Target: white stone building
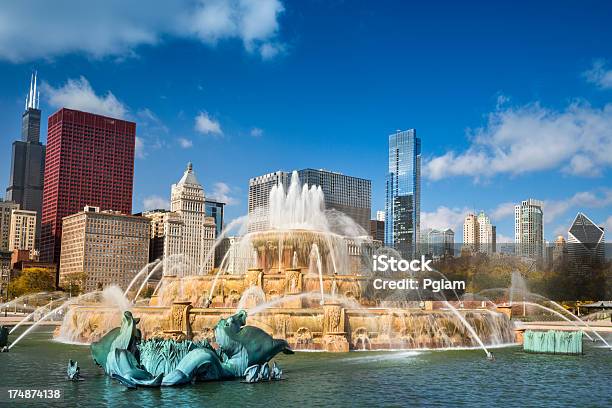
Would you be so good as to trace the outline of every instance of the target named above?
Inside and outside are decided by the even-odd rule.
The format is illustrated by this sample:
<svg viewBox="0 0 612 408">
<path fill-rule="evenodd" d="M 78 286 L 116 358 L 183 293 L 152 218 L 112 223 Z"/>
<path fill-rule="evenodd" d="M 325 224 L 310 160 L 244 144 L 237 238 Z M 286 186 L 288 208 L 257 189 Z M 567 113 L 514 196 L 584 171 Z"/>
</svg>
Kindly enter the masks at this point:
<svg viewBox="0 0 612 408">
<path fill-rule="evenodd" d="M 172 186 L 171 195 L 171 211 L 157 210 L 143 213 L 151 220 L 152 258 L 162 258 L 164 262 L 164 274 L 189 275 L 207 274 L 213 269 L 214 261 L 214 253 L 212 249 L 215 239 L 215 222 L 213 217 L 207 217 L 205 210 L 205 191 L 197 179 L 190 162 L 183 176 L 178 183 Z"/>
</svg>

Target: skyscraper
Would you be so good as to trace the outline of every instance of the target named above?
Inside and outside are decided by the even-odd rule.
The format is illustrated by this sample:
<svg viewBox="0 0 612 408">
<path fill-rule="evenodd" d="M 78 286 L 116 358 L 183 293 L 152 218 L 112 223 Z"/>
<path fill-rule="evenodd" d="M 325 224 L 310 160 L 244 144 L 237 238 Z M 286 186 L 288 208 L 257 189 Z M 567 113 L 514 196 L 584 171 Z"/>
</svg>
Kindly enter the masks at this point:
<svg viewBox="0 0 612 408">
<path fill-rule="evenodd" d="M 249 181 L 248 204 L 249 223 L 248 227 L 249 231 L 254 231 L 263 230 L 268 228 L 268 222 L 267 218 L 270 192 L 275 185 L 283 185 L 285 189 L 289 186 L 290 178 L 290 174 L 282 171 L 275 172 L 252 178 Z"/>
<path fill-rule="evenodd" d="M 404 131 L 399 130 L 389 136 L 389 155 L 388 172 L 386 180 L 385 229 L 385 245 L 393 247 L 399 251 L 402 256 L 411 258 L 417 251 L 417 246 L 420 242 L 420 176 L 421 154 L 421 140 L 417 137 L 415 128 Z"/>
<path fill-rule="evenodd" d="M 370 228 L 371 206 L 371 181 L 366 179 L 346 175 L 321 169 L 308 169 L 298 171 L 299 178 L 302 185 L 306 184 L 310 186 L 320 186 L 323 192 L 325 205 L 326 209 L 338 211 L 348 216 L 363 229 L 364 236 L 369 234 Z"/>
<path fill-rule="evenodd" d="M 207 257 L 214 243 L 215 235 L 214 218 L 206 216 L 205 207 L 205 195 L 204 190 L 193 171 L 192 163 L 188 163 L 187 168 L 179 182 L 172 186 L 171 197 L 171 211 L 178 215 L 182 224 L 182 235 L 181 250 L 165 253 L 164 257 L 173 254 L 183 254 L 189 262 L 189 274 L 206 274 L 213 268 L 214 256 Z"/>
<path fill-rule="evenodd" d="M 320 169 L 302 169 L 297 172 L 301 185 L 320 186 L 324 195 L 324 201 L 326 209 L 339 211 L 345 214 L 363 228 L 364 235 L 369 233 L 370 229 L 371 201 L 371 181 L 369 180 Z M 291 180 L 291 172 L 278 171 L 249 179 L 249 197 L 248 208 L 251 221 L 249 227 L 249 231 L 262 230 L 268 228 L 267 215 L 270 192 L 273 186 L 282 185 L 287 190 Z"/>
<path fill-rule="evenodd" d="M 134 156 L 136 123 L 75 110 L 63 108 L 48 118 L 47 155 L 43 199 L 41 245 L 40 243 L 41 261 L 58 263 L 60 259 L 62 228 L 62 218 L 78 212 L 87 205 L 98 207 L 102 210 L 112 210 L 131 215 L 134 166 Z"/>
<path fill-rule="evenodd" d="M 491 224 L 490 219 L 482 210 L 477 217 L 478 227 L 478 234 L 479 238 L 478 242 L 479 246 L 479 251 L 482 253 L 490 254 L 496 251 L 496 228 Z"/>
<path fill-rule="evenodd" d="M 473 213 L 468 213 L 465 218 L 463 229 L 463 245 L 462 250 L 490 254 L 496 251 L 496 227 L 490 223 L 490 218 L 482 210 L 477 216 Z"/>
<path fill-rule="evenodd" d="M 40 141 L 40 130 L 41 112 L 39 108 L 39 96 L 36 73 L 31 77 L 30 89 L 26 99 L 25 108 L 22 118 L 21 140 L 13 141 L 9 185 L 6 191 L 6 200 L 16 202 L 22 210 L 36 211 L 37 215 L 36 229 L 37 240 L 40 238 L 44 173 L 46 148 Z"/>
<path fill-rule="evenodd" d="M 221 233 L 224 226 L 224 209 L 225 203 L 219 201 L 215 199 L 210 198 L 206 198 L 205 203 L 205 208 L 206 216 L 214 218 L 215 224 L 216 236 L 218 237 Z"/>
<path fill-rule="evenodd" d="M 544 236 L 543 217 L 543 202 L 538 200 L 528 199 L 515 206 L 515 242 L 517 255 L 528 258 L 539 259 L 543 257 Z"/>
<path fill-rule="evenodd" d="M 452 256 L 454 255 L 454 238 L 455 234 L 452 229 L 449 228 L 444 230 L 432 229 L 428 231 L 425 238 L 427 243 L 428 248 L 427 253 L 432 255 L 433 257 Z"/>
<path fill-rule="evenodd" d="M 370 221 L 370 235 L 373 239 L 381 242 L 382 244 L 384 241 L 384 221 L 380 221 L 380 220 L 375 219 Z"/>
<path fill-rule="evenodd" d="M 471 213 L 466 215 L 464 220 L 463 231 L 463 244 L 462 251 L 476 252 L 480 249 L 479 242 L 480 235 L 479 232 L 479 226 L 478 219 L 475 214 Z"/>
<path fill-rule="evenodd" d="M 576 216 L 568 232 L 567 247 L 567 251 L 569 260 L 573 265 L 574 272 L 583 272 L 589 267 L 596 263 L 603 263 L 605 260 L 605 235 L 604 227 L 597 225 L 583 213 L 579 212 Z"/>
</svg>

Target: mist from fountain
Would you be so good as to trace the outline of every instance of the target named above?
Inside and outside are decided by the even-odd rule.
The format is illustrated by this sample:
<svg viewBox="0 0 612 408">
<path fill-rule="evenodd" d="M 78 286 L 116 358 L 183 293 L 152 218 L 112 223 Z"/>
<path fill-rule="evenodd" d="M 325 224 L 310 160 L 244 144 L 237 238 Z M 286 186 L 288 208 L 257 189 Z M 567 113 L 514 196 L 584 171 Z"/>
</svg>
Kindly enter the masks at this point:
<svg viewBox="0 0 612 408">
<path fill-rule="evenodd" d="M 608 348 L 612 349 L 610 345 L 600 334 L 585 321 L 578 316 L 572 313 L 556 302 L 538 294 L 531 294 L 531 295 L 539 297 L 549 302 L 554 305 L 561 310 L 565 311 L 568 314 L 575 320 L 580 322 L 598 337 Z M 591 337 L 587 335 L 587 337 Z"/>
<path fill-rule="evenodd" d="M 133 302 L 135 302 L 138 298 L 141 292 L 150 279 L 155 273 L 159 272 L 160 268 L 163 268 L 163 262 L 158 262 L 152 269 L 151 271 L 146 277 L 141 284 L 134 297 L 133 298 Z"/>
<path fill-rule="evenodd" d="M 254 304 L 256 306 L 265 303 L 265 294 L 263 290 L 259 286 L 255 285 L 250 287 L 243 292 L 238 303 L 237 310 L 243 310 L 247 309 L 250 304 Z"/>
<path fill-rule="evenodd" d="M 1 304 L 0 309 L 9 309 L 12 307 L 23 304 L 29 306 L 33 304 L 37 307 L 40 306 L 41 302 L 47 303 L 55 297 L 62 297 L 64 294 L 64 292 L 58 291 L 48 292 L 44 291 L 42 292 L 32 293 L 23 295 L 11 300 Z"/>
<path fill-rule="evenodd" d="M 66 297 L 62 297 L 51 301 L 45 305 L 41 306 L 36 309 L 31 313 L 25 317 L 19 322 L 10 330 L 9 334 L 11 334 L 15 331 L 26 322 L 30 320 L 35 314 L 40 312 L 46 309 L 52 305 L 54 303 L 62 301 L 66 299 Z"/>
<path fill-rule="evenodd" d="M 68 306 L 75 304 L 85 299 L 102 294 L 103 299 L 108 302 L 117 305 L 119 310 L 128 310 L 131 305 L 129 301 L 125 297 L 119 287 L 115 286 L 109 286 L 101 292 L 99 291 L 90 292 L 76 297 L 64 302 L 59 306 L 51 310 L 40 319 L 23 332 L 9 347 L 9 350 L 16 345 L 33 330 L 53 315 L 58 313 Z M 66 316 L 65 316 L 59 331 L 67 321 Z"/>
<path fill-rule="evenodd" d="M 162 261 L 158 259 L 145 265 L 132 279 L 126 288 L 124 292 L 124 296 L 127 296 L 132 287 L 138 279 L 142 275 L 148 271 L 150 267 L 158 264 Z"/>
<path fill-rule="evenodd" d="M 70 307 L 64 318 L 55 338 L 56 341 L 66 343 L 75 343 L 80 344 L 83 332 L 85 331 L 83 327 L 91 324 L 87 319 L 72 318 L 80 306 L 89 307 L 93 306 L 102 308 L 107 310 L 111 310 L 111 319 L 120 321 L 120 317 L 123 312 L 131 309 L 133 305 L 131 301 L 125 296 L 122 290 L 117 286 L 114 285 L 106 287 L 103 291 L 96 291 L 87 293 L 72 299 L 60 306 L 59 310 Z M 113 326 L 110 324 L 103 324 L 101 328 L 105 330 L 107 326 Z M 108 318 L 106 313 L 100 317 Z"/>
<path fill-rule="evenodd" d="M 465 318 L 465 317 L 454 308 L 449 302 L 445 300 L 444 302 L 461 322 L 463 323 L 470 333 L 473 339 L 477 341 L 477 342 L 486 354 L 487 358 L 492 361 L 493 356 L 488 350 L 474 329 Z"/>
<path fill-rule="evenodd" d="M 318 274 L 320 287 L 321 298 L 321 302 L 323 302 L 324 293 L 323 278 L 322 266 L 321 261 L 321 257 L 318 249 L 318 245 L 315 243 L 313 243 L 311 249 L 311 253 L 309 257 L 309 272 L 316 270 L 315 274 Z"/>
<path fill-rule="evenodd" d="M 557 311 L 555 310 L 533 302 L 521 301 L 520 303 L 530 306 L 536 307 L 554 314 L 559 317 L 573 325 L 574 327 L 579 328 L 580 328 L 577 324 L 568 318 Z M 592 341 L 593 341 L 593 339 L 588 333 L 584 332 L 585 335 Z"/>
</svg>

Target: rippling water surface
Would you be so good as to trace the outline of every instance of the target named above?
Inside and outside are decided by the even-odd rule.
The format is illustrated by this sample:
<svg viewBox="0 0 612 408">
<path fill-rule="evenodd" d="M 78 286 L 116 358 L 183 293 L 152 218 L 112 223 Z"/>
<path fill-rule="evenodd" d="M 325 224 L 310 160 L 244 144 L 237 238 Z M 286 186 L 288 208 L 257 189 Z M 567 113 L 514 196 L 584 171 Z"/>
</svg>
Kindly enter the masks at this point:
<svg viewBox="0 0 612 408">
<path fill-rule="evenodd" d="M 0 387 L 61 388 L 65 394 L 62 406 L 165 406 L 240 407 L 331 406 L 335 407 L 354 406 L 402 406 L 505 407 L 524 406 L 535 407 L 574 406 L 612 407 L 612 351 L 595 347 L 586 341 L 584 356 L 559 356 L 526 354 L 517 346 L 492 350 L 497 360 L 489 362 L 481 350 L 434 351 L 358 352 L 338 354 L 307 352 L 277 358 L 286 379 L 279 382 L 246 384 L 236 381 L 205 383 L 175 388 L 129 390 L 108 378 L 93 364 L 87 346 L 61 344 L 50 341 L 51 332 L 39 331 L 32 334 L 9 352 L 0 354 Z M 66 366 L 69 358 L 79 361 L 84 381 L 74 383 L 66 380 Z"/>
</svg>

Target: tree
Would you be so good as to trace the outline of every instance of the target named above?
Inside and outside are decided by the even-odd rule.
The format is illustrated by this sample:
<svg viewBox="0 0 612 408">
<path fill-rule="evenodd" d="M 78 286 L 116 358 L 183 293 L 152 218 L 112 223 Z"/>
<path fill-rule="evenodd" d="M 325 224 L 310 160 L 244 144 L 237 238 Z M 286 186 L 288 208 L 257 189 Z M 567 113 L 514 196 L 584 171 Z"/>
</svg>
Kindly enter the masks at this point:
<svg viewBox="0 0 612 408">
<path fill-rule="evenodd" d="M 88 275 L 84 272 L 79 273 L 74 273 L 68 274 L 63 278 L 62 283 L 62 290 L 69 293 L 70 295 L 75 296 L 80 294 L 85 286 L 85 282 Z"/>
<path fill-rule="evenodd" d="M 53 291 L 55 288 L 55 277 L 53 273 L 47 269 L 41 268 L 31 268 L 23 271 L 11 284 L 11 293 L 15 296 L 21 296 L 25 294 L 35 293 L 47 291 Z"/>
</svg>

